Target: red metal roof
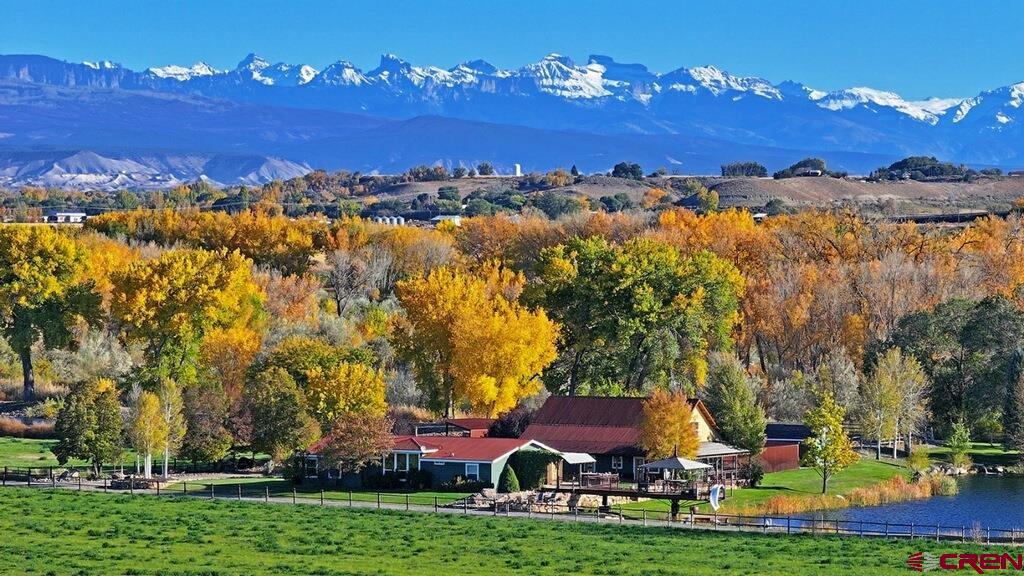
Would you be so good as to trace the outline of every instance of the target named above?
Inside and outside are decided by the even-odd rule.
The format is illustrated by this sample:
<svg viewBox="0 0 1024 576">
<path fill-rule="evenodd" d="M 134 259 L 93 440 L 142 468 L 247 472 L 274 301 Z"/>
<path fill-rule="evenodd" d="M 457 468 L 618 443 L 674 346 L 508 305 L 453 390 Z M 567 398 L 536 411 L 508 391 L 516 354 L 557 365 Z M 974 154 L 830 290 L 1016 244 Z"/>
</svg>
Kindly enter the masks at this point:
<svg viewBox="0 0 1024 576">
<path fill-rule="evenodd" d="M 639 447 L 640 425 L 643 415 L 643 397 L 622 397 L 550 396 L 534 417 L 521 437 L 536 440 L 559 451 L 622 455 L 637 454 L 643 452 Z M 704 404 L 697 399 L 689 399 L 690 405 L 701 413 L 711 427 L 717 426 Z"/>
<path fill-rule="evenodd" d="M 478 438 L 459 436 L 395 436 L 395 450 L 419 450 L 423 453 L 422 460 L 445 460 L 491 462 L 528 444 L 530 440 L 526 438 L 515 439 L 501 438 Z"/>
</svg>

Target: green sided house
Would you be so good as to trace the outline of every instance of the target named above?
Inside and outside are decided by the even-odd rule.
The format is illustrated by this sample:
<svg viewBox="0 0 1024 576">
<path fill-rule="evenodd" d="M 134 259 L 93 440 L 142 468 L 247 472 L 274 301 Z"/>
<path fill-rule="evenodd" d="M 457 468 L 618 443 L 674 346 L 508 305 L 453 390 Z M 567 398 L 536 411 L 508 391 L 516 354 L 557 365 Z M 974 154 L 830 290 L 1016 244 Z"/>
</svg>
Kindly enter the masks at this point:
<svg viewBox="0 0 1024 576">
<path fill-rule="evenodd" d="M 502 472 L 512 455 L 522 450 L 538 450 L 560 455 L 557 451 L 537 441 L 525 439 L 489 438 L 461 436 L 395 436 L 393 451 L 383 457 L 382 472 L 400 474 L 415 470 L 429 471 L 433 486 L 453 482 L 456 478 L 487 483 L 496 488 Z"/>
</svg>

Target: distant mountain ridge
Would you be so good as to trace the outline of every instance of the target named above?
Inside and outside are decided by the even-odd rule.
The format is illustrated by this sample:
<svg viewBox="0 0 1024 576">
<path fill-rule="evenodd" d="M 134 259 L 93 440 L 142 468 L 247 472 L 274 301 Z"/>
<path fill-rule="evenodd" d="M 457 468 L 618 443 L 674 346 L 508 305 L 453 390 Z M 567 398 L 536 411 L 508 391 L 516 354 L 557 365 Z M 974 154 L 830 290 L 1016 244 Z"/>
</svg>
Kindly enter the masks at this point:
<svg viewBox="0 0 1024 576">
<path fill-rule="evenodd" d="M 805 151 L 819 155 L 840 155 L 853 162 L 843 168 L 863 172 L 876 166 L 863 166 L 854 158 L 893 158 L 922 153 L 957 162 L 1013 168 L 1024 167 L 1024 82 L 990 90 L 968 98 L 937 98 L 913 102 L 891 92 L 862 87 L 826 92 L 792 81 L 774 83 L 759 77 L 739 77 L 709 65 L 655 73 L 642 64 L 620 63 L 608 56 L 592 55 L 584 65 L 558 53 L 508 71 L 481 60 L 469 60 L 449 69 L 414 65 L 392 54 L 382 56 L 377 67 L 367 72 L 342 59 L 320 70 L 305 64 L 275 63 L 250 53 L 232 70 L 219 70 L 201 61 L 191 66 L 167 65 L 136 72 L 109 61 L 70 63 L 38 55 L 0 55 L 0 85 L 21 94 L 17 105 L 42 109 L 56 93 L 39 88 L 50 87 L 77 92 L 81 96 L 56 95 L 65 101 L 94 98 L 89 93 L 116 94 L 121 118 L 143 113 L 140 102 L 176 102 L 202 117 L 202 110 L 236 104 L 234 118 L 217 133 L 235 144 L 212 151 L 208 138 L 194 145 L 181 136 L 196 127 L 167 124 L 159 131 L 175 152 L 238 153 L 278 156 L 300 165 L 319 166 L 315 144 L 324 138 L 345 150 L 341 142 L 364 130 L 374 131 L 365 138 L 377 138 L 400 121 L 426 116 L 592 135 L 592 142 L 618 143 L 599 160 L 578 159 L 582 169 L 605 170 L 618 159 L 634 158 L 684 170 L 706 170 L 709 164 L 689 165 L 672 155 L 674 142 L 707 140 L 735 144 L 733 151 L 724 146 L 718 161 L 771 159 L 743 156 L 747 149 Z M 42 137 L 46 124 L 36 123 L 32 138 L 0 124 L 0 146 L 30 145 L 69 149 L 109 150 L 98 129 L 63 131 Z M 522 163 L 528 169 L 551 169 L 565 157 L 552 150 L 551 163 L 529 165 L 521 159 L 541 150 L 509 148 L 507 158 L 489 157 L 483 149 L 472 157 L 445 155 L 429 134 L 421 134 L 422 159 L 454 165 L 485 159 L 500 164 Z M 356 153 L 366 163 L 352 168 L 383 170 L 401 161 L 384 149 L 369 157 Z M 364 125 L 334 129 L 335 113 L 354 114 L 366 120 Z M 10 101 L 0 89 L 0 121 Z M 131 133 L 125 146 L 144 146 Z M 274 128 L 263 132 L 251 126 L 269 124 Z M 16 117 L 14 126 L 32 122 Z M 73 129 L 75 118 L 62 119 Z M 110 130 L 109 141 L 122 136 Z"/>
</svg>

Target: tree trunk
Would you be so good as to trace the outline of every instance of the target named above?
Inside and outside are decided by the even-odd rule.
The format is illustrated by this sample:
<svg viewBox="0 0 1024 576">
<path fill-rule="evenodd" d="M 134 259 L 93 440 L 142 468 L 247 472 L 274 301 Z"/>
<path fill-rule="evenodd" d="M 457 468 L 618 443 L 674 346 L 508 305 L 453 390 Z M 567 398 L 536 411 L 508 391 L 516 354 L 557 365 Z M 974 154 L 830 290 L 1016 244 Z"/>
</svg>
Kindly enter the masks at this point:
<svg viewBox="0 0 1024 576">
<path fill-rule="evenodd" d="M 152 454 L 149 452 L 147 452 L 144 458 L 144 470 L 143 475 L 145 479 L 151 479 L 152 475 Z"/>
<path fill-rule="evenodd" d="M 898 451 L 897 453 L 899 439 L 898 426 L 898 422 L 894 429 L 893 452 L 893 459 L 896 459 L 898 456 Z"/>
<path fill-rule="evenodd" d="M 169 446 L 165 448 L 164 452 L 163 469 L 163 476 L 165 479 L 169 477 Z"/>
<path fill-rule="evenodd" d="M 828 475 L 827 473 L 823 473 L 822 476 L 822 494 L 825 495 L 827 491 L 827 487 Z"/>
<path fill-rule="evenodd" d="M 876 460 L 880 460 L 881 458 L 881 434 L 879 431 L 878 436 L 876 440 Z"/>
<path fill-rule="evenodd" d="M 35 390 L 34 370 L 32 365 L 31 346 L 24 346 L 18 350 L 19 357 L 21 361 L 23 374 L 23 401 L 28 402 L 32 402 L 36 399 Z"/>
</svg>

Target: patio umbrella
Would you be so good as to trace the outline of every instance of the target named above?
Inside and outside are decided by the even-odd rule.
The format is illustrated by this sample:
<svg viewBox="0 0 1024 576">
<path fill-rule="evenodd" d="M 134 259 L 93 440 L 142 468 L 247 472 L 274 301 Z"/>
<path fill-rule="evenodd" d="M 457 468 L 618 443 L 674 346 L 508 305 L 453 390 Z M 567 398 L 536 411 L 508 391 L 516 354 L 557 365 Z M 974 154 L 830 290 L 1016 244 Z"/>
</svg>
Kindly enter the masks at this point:
<svg viewBox="0 0 1024 576">
<path fill-rule="evenodd" d="M 671 457 L 660 460 L 649 462 L 640 467 L 648 469 L 673 470 L 694 471 L 699 470 L 710 469 L 713 467 L 707 464 L 679 457 Z"/>
</svg>

